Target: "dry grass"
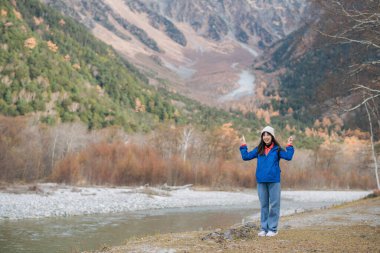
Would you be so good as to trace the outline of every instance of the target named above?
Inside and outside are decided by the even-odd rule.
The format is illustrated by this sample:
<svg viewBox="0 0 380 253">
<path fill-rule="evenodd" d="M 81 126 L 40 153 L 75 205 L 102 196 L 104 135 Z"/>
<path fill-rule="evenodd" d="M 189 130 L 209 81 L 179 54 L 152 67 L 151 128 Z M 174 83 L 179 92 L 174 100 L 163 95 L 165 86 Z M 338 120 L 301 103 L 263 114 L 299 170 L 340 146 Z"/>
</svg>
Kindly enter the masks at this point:
<svg viewBox="0 0 380 253">
<path fill-rule="evenodd" d="M 356 252 L 380 252 L 380 231 L 379 227 L 373 227 L 362 225 L 356 225 L 354 226 L 326 227 L 322 226 L 307 228 L 290 229 L 281 231 L 278 236 L 271 238 L 260 238 L 256 236 L 251 239 L 243 240 L 226 241 L 221 243 L 210 241 L 203 241 L 200 239 L 207 232 L 192 232 L 177 234 L 171 234 L 159 235 L 127 241 L 125 245 L 118 247 L 108 248 L 101 252 L 119 253 L 124 252 L 169 252 L 170 248 L 174 252 Z"/>
<path fill-rule="evenodd" d="M 211 187 L 225 190 L 240 186 L 243 187 L 254 187 L 254 178 L 251 171 L 239 167 L 234 163 L 219 158 L 212 162 L 197 162 L 185 161 L 176 155 L 168 158 L 163 157 L 156 149 L 148 146 L 142 146 L 131 144 L 120 143 L 100 143 L 92 144 L 81 151 L 74 154 L 70 154 L 57 163 L 51 175 L 52 180 L 59 183 L 76 184 L 82 183 L 100 185 L 110 184 L 115 185 L 161 185 L 165 183 L 169 185 L 180 185 L 191 184 L 211 186 Z"/>
<path fill-rule="evenodd" d="M 55 182 L 71 184 L 120 185 L 161 185 L 165 183 L 169 185 L 179 185 L 192 184 L 196 186 L 206 186 L 216 190 L 230 190 L 238 188 L 254 188 L 256 185 L 254 171 L 255 161 L 250 163 L 242 162 L 240 156 L 230 160 L 226 160 L 221 157 L 215 157 L 210 161 L 204 161 L 197 158 L 184 160 L 177 154 L 167 157 L 158 151 L 155 146 L 144 145 L 126 144 L 119 142 L 113 143 L 97 143 L 91 144 L 81 151 L 67 155 L 57 163 L 50 178 Z M 361 167 L 348 168 L 349 165 L 337 164 L 328 168 L 307 168 L 298 160 L 291 163 L 282 162 L 282 184 L 283 188 L 302 189 L 364 189 L 373 188 L 375 181 L 369 170 L 362 171 Z"/>
</svg>

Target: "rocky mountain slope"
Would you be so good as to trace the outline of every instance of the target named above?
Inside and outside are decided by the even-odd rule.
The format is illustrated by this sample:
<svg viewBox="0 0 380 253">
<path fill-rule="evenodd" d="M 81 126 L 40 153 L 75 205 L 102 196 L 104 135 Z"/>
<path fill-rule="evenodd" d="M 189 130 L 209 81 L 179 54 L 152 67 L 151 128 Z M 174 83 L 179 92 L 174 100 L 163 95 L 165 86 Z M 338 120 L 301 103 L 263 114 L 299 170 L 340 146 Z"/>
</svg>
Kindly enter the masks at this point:
<svg viewBox="0 0 380 253">
<path fill-rule="evenodd" d="M 229 106 L 237 102 L 241 104 L 259 99 L 262 90 L 257 88 L 263 86 L 255 81 L 255 76 L 251 70 L 251 66 L 255 59 L 262 54 L 263 50 L 300 27 L 307 12 L 307 1 L 302 0 L 284 1 L 269 1 L 235 0 L 213 1 L 167 0 L 163 1 L 143 0 L 127 0 L 123 1 L 111 0 L 88 1 L 84 0 L 42 0 L 49 5 L 74 18 L 93 30 L 94 35 L 115 48 L 122 55 L 141 68 L 150 79 L 152 84 L 172 89 L 207 104 Z"/>
<path fill-rule="evenodd" d="M 379 17 L 380 13 L 380 2 L 367 0 L 365 1 L 314 1 L 312 8 L 317 11 L 315 20 L 303 26 L 267 48 L 261 59 L 255 63 L 256 74 L 266 80 L 272 80 L 266 90 L 273 90 L 281 99 L 276 100 L 269 96 L 270 104 L 282 115 L 289 115 L 308 124 L 318 125 L 317 119 L 324 119 L 336 123 L 336 129 L 343 127 L 368 129 L 368 117 L 364 107 L 349 113 L 344 113 L 347 109 L 360 103 L 363 98 L 380 89 L 380 43 L 378 32 L 380 25 Z M 372 116 L 378 119 L 379 115 L 376 108 L 380 108 L 380 99 L 372 99 L 371 108 L 375 109 Z M 359 84 L 369 88 L 365 91 L 357 89 Z"/>
<path fill-rule="evenodd" d="M 8 1 L 0 0 L 0 7 L 0 114 L 11 116 L 28 115 L 34 114 L 43 122 L 50 124 L 80 120 L 86 123 L 89 128 L 100 128 L 112 125 L 122 126 L 127 130 L 140 130 L 151 127 L 158 119 L 163 120 L 174 118 L 175 108 L 164 95 L 148 86 L 147 81 L 138 71 L 116 53 L 112 48 L 95 38 L 85 27 L 62 15 L 38 1 L 34 0 L 22 1 Z"/>
</svg>

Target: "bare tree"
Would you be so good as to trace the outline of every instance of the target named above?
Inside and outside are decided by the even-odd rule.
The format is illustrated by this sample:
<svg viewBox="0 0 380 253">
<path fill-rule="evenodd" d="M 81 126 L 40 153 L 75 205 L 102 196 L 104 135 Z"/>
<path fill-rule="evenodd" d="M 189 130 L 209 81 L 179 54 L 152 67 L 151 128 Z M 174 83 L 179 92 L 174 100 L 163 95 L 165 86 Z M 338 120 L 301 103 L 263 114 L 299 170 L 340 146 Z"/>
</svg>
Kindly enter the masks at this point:
<svg viewBox="0 0 380 253">
<path fill-rule="evenodd" d="M 378 113 L 378 107 L 375 101 L 373 100 L 377 97 L 380 96 L 380 90 L 371 89 L 365 86 L 361 85 L 360 85 L 356 88 L 363 90 L 363 98 L 361 102 L 357 105 L 345 111 L 347 111 L 347 112 L 356 110 L 361 107 L 364 106 L 368 117 L 370 134 L 371 149 L 372 153 L 372 157 L 374 161 L 375 173 L 376 178 L 377 188 L 380 189 L 380 185 L 378 171 L 378 165 L 374 142 L 374 137 L 373 124 L 371 115 L 375 115 L 377 120 L 378 127 L 380 128 L 380 119 Z"/>
<path fill-rule="evenodd" d="M 187 126 L 183 128 L 182 133 L 181 140 L 182 138 L 181 144 L 182 158 L 185 162 L 187 157 L 187 152 L 189 147 L 191 144 L 193 134 L 194 130 L 192 126 Z"/>
<path fill-rule="evenodd" d="M 344 109 L 344 112 L 349 112 L 357 110 L 364 107 L 367 114 L 370 134 L 370 138 L 372 149 L 372 156 L 374 161 L 376 180 L 378 189 L 380 189 L 377 158 L 374 146 L 375 130 L 374 132 L 373 118 L 378 125 L 378 132 L 380 135 L 380 119 L 378 109 L 380 105 L 379 96 L 380 98 L 380 31 L 380 1 L 368 0 L 359 1 L 347 0 L 330 1 L 324 0 L 316 1 L 323 6 L 325 11 L 331 13 L 328 16 L 332 21 L 337 23 L 335 30 L 325 31 L 318 31 L 324 36 L 330 38 L 338 43 L 350 44 L 359 52 L 364 52 L 371 55 L 367 57 L 357 57 L 355 62 L 350 66 L 350 70 L 344 81 L 353 85 L 352 92 L 358 99 L 357 104 L 348 108 Z"/>
<path fill-rule="evenodd" d="M 45 153 L 45 157 L 46 169 L 45 174 L 49 175 L 54 167 L 56 162 L 62 159 L 66 155 L 70 153 L 79 151 L 85 147 L 90 143 L 93 143 L 97 141 L 94 135 L 94 133 L 90 133 L 87 128 L 83 123 L 77 122 L 72 123 L 66 123 L 58 125 L 53 128 L 49 129 L 46 140 L 47 144 Z"/>
<path fill-rule="evenodd" d="M 374 160 L 375 169 L 375 173 L 377 185 L 378 189 L 380 189 L 379 177 L 378 172 L 378 167 L 376 155 L 374 146 L 373 133 L 372 121 L 371 117 L 371 113 L 370 113 L 366 102 L 365 104 L 364 103 L 365 107 L 369 120 L 370 130 L 370 135 L 372 155 Z"/>
</svg>

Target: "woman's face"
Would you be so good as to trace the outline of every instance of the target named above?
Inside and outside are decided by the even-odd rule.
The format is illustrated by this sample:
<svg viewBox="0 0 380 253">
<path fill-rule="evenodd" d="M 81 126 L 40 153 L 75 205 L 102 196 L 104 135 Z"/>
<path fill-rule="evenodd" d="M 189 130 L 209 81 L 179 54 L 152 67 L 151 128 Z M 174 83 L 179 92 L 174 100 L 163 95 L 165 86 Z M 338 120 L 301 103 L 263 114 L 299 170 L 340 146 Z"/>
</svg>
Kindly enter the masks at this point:
<svg viewBox="0 0 380 253">
<path fill-rule="evenodd" d="M 272 137 L 269 133 L 265 132 L 263 134 L 262 140 L 263 138 L 264 143 L 267 145 L 271 144 L 272 141 Z"/>
</svg>

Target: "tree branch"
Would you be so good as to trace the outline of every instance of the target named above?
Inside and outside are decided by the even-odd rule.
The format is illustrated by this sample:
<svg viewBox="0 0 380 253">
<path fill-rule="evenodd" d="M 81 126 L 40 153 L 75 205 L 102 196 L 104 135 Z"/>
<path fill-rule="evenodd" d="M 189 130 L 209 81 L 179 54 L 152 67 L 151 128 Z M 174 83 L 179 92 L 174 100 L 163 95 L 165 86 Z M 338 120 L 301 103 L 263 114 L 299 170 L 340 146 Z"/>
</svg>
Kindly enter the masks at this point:
<svg viewBox="0 0 380 253">
<path fill-rule="evenodd" d="M 348 67 L 353 68 L 355 68 L 349 72 L 349 76 L 350 74 L 351 76 L 359 73 L 363 71 L 371 66 L 375 65 L 380 64 L 380 59 L 379 61 L 374 61 L 366 62 L 359 64 L 355 64 Z"/>
<path fill-rule="evenodd" d="M 356 14 L 352 14 L 344 8 L 344 7 L 339 1 L 335 1 L 335 3 L 341 7 L 343 14 L 344 12 L 346 16 L 352 18 L 353 20 L 357 20 L 353 18 L 356 17 L 360 17 L 365 16 L 366 19 L 371 18 L 373 16 L 377 17 L 380 16 L 378 13 L 365 12 L 361 11 L 355 9 L 354 12 L 358 13 Z M 369 18 L 368 16 L 369 14 Z"/>
<path fill-rule="evenodd" d="M 374 6 L 368 6 L 369 10 L 365 11 L 358 11 L 353 5 L 352 10 L 347 10 L 341 2 L 343 1 L 334 1 L 335 5 L 337 6 L 335 14 L 345 17 L 347 19 L 345 23 L 349 23 L 349 28 L 341 32 L 334 35 L 328 34 L 318 31 L 325 36 L 332 38 L 338 39 L 353 43 L 357 43 L 371 46 L 376 48 L 380 48 L 379 40 L 376 36 L 373 40 L 357 39 L 351 38 L 353 37 L 348 34 L 352 33 L 357 35 L 356 38 L 361 38 L 360 34 L 363 32 L 370 31 L 376 34 L 379 29 L 380 25 L 380 14 L 377 7 L 376 9 Z"/>
<path fill-rule="evenodd" d="M 357 87 L 352 89 L 353 90 L 364 89 L 369 91 L 371 92 L 380 93 L 380 90 L 370 88 L 364 85 L 359 84 L 355 84 L 353 85 Z"/>
<path fill-rule="evenodd" d="M 353 111 L 362 106 L 370 100 L 372 99 L 380 96 L 380 92 L 379 94 L 375 95 L 372 96 L 367 98 L 357 105 L 349 109 L 346 109 L 343 111 L 348 112 Z"/>
<path fill-rule="evenodd" d="M 334 35 L 327 34 L 319 30 L 316 30 L 320 33 L 325 36 L 332 38 L 338 39 L 345 40 L 349 42 L 357 43 L 372 46 L 380 49 L 380 45 L 378 45 L 370 41 L 364 40 L 360 40 L 352 39 L 347 37 Z"/>
</svg>

